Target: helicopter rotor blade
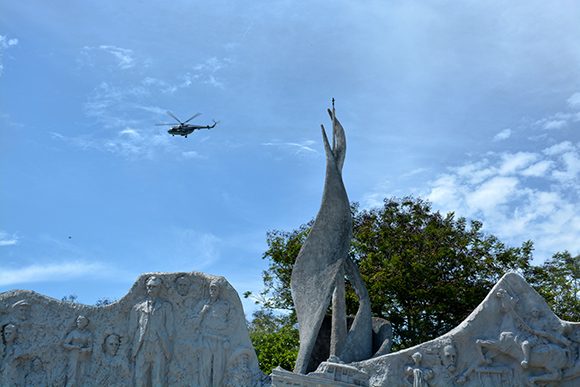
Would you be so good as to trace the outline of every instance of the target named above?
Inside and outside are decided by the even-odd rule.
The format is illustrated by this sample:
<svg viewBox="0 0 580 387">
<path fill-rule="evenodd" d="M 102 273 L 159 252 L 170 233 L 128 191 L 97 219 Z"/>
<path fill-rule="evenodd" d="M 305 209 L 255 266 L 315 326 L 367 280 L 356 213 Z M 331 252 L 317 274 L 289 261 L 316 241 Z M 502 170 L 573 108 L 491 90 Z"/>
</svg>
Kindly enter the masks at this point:
<svg viewBox="0 0 580 387">
<path fill-rule="evenodd" d="M 174 123 L 157 123 L 159 124 L 155 124 L 155 126 L 176 126 L 176 124 Z"/>
<path fill-rule="evenodd" d="M 186 123 L 187 123 L 193 119 L 199 116 L 200 115 L 202 114 L 200 113 L 196 113 L 196 114 L 192 116 L 192 117 L 185 121 L 183 122 Z"/>
<path fill-rule="evenodd" d="M 183 124 L 172 112 L 168 111 L 166 113 L 173 118 L 178 122 L 181 124 Z"/>
</svg>

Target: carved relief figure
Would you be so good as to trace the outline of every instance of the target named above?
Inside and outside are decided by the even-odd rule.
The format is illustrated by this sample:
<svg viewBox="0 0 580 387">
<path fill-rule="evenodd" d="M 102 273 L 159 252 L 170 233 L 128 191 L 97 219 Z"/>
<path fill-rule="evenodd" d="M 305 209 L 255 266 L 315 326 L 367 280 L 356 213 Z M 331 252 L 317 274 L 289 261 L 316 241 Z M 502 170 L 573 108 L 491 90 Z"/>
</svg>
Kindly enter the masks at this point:
<svg viewBox="0 0 580 387">
<path fill-rule="evenodd" d="M 84 377 L 90 364 L 90 359 L 93 348 L 93 339 L 92 334 L 88 329 L 89 319 L 82 315 L 79 315 L 76 320 L 76 328 L 67 334 L 63 343 L 63 347 L 69 352 L 68 359 L 67 377 L 66 386 L 75 387 L 82 386 Z"/>
<path fill-rule="evenodd" d="M 237 357 L 233 365 L 228 371 L 228 380 L 226 380 L 224 386 L 227 387 L 251 387 L 255 385 L 253 379 L 253 375 L 249 365 L 249 354 L 243 353 Z"/>
<path fill-rule="evenodd" d="M 210 297 L 209 302 L 204 305 L 197 320 L 197 325 L 201 328 L 202 342 L 202 348 L 200 360 L 200 385 L 210 387 L 219 387 L 223 386 L 223 379 L 226 372 L 226 366 L 229 347 L 229 339 L 228 339 L 230 319 L 230 306 L 228 302 L 221 298 L 221 288 L 222 284 L 220 280 L 215 280 L 210 283 L 209 290 Z"/>
<path fill-rule="evenodd" d="M 529 378 L 529 383 L 558 381 L 562 379 L 562 369 L 566 368 L 569 364 L 570 352 L 567 348 L 563 348 L 555 344 L 538 344 L 535 348 L 532 356 L 530 356 L 527 367 L 534 368 L 544 369 L 547 373 L 534 376 Z M 521 344 L 513 332 L 502 332 L 498 340 L 484 340 L 480 339 L 476 340 L 476 345 L 479 350 L 480 359 L 482 364 L 491 364 L 493 358 L 498 354 L 503 354 L 518 360 L 523 357 L 523 352 Z M 483 351 L 484 348 L 488 350 L 486 355 Z"/>
<path fill-rule="evenodd" d="M 171 365 L 170 374 L 171 378 L 170 383 L 179 383 L 178 380 L 189 380 L 196 386 L 199 380 L 200 362 L 201 338 L 198 331 L 199 325 L 199 315 L 202 308 L 206 302 L 203 298 L 203 286 L 200 280 L 196 280 L 187 275 L 181 274 L 174 280 L 176 292 L 182 297 L 177 301 L 181 307 L 176 315 L 177 322 L 182 331 L 190 333 L 196 332 L 197 333 L 185 335 L 175 342 L 174 349 L 174 361 Z"/>
<path fill-rule="evenodd" d="M 110 358 L 114 358 L 116 355 L 120 346 L 121 342 L 120 336 L 116 334 L 113 333 L 106 336 L 106 337 L 103 344 L 103 350 L 106 356 Z"/>
<path fill-rule="evenodd" d="M 28 321 L 30 317 L 31 310 L 31 306 L 29 302 L 26 300 L 19 300 L 12 305 L 13 314 L 16 319 L 21 323 Z"/>
<path fill-rule="evenodd" d="M 457 353 L 453 343 L 449 343 L 443 346 L 442 353 L 442 362 L 445 367 L 450 373 L 454 373 L 456 370 Z"/>
<path fill-rule="evenodd" d="M 133 307 L 130 320 L 130 327 L 133 333 L 131 358 L 134 362 L 135 382 L 136 386 L 162 386 L 167 385 L 167 363 L 171 360 L 174 331 L 174 321 L 172 305 L 168 302 L 160 298 L 161 288 L 163 283 L 160 277 L 152 276 L 146 280 L 147 299 Z"/>
<path fill-rule="evenodd" d="M 39 357 L 35 357 L 32 361 L 31 367 L 30 371 L 26 374 L 25 379 L 25 386 L 35 387 L 40 386 L 47 386 L 48 382 L 47 375 L 42 361 Z"/>
<path fill-rule="evenodd" d="M 422 357 L 421 352 L 416 352 L 411 356 L 415 365 L 407 366 L 405 374 L 412 377 L 412 387 L 427 387 L 430 385 L 426 382 L 434 377 L 434 375 L 431 369 L 421 367 Z"/>
<path fill-rule="evenodd" d="M 103 354 L 97 374 L 95 378 L 98 386 L 122 386 L 127 384 L 130 378 L 130 374 L 129 369 L 126 363 L 126 360 L 117 355 L 121 344 L 121 337 L 115 333 L 111 333 L 106 336 L 102 344 Z"/>
<path fill-rule="evenodd" d="M 175 282 L 175 286 L 177 293 L 183 297 L 187 296 L 189 292 L 191 285 L 189 280 L 187 276 L 185 275 L 181 275 L 176 278 Z"/>
<path fill-rule="evenodd" d="M 18 359 L 17 346 L 18 330 L 15 324 L 9 323 L 2 327 L 2 342 L 4 346 L 4 351 L 0 365 L 0 385 L 5 386 L 14 385 L 18 385 L 18 374 L 17 365 Z"/>
</svg>

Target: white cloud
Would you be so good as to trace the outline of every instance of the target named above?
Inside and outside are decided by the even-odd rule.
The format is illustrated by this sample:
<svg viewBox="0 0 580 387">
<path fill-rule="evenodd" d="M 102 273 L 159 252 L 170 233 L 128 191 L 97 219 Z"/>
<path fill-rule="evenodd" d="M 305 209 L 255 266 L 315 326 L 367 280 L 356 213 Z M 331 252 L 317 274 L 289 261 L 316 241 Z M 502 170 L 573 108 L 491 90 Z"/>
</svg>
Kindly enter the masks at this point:
<svg viewBox="0 0 580 387">
<path fill-rule="evenodd" d="M 508 202 L 516 193 L 516 189 L 519 181 L 513 177 L 496 176 L 480 185 L 466 195 L 465 200 L 469 208 L 475 213 L 478 211 L 486 212 L 498 207 Z"/>
<path fill-rule="evenodd" d="M 127 128 L 118 132 L 116 136 L 108 137 L 96 137 L 91 135 L 75 136 L 64 136 L 63 134 L 54 132 L 51 134 L 53 138 L 63 141 L 73 146 L 86 150 L 95 150 L 109 153 L 129 159 L 152 159 L 161 153 L 173 152 L 175 148 L 167 134 L 163 131 L 145 130 L 140 130 Z"/>
<path fill-rule="evenodd" d="M 8 233 L 0 230 L 0 246 L 10 246 L 15 245 L 18 243 L 18 239 L 17 235 Z"/>
<path fill-rule="evenodd" d="M 9 47 L 17 45 L 19 42 L 17 38 L 7 38 L 6 36 L 0 35 L 0 49 L 5 49 Z"/>
<path fill-rule="evenodd" d="M 14 269 L 10 269 L 4 268 L 0 273 L 0 286 L 12 286 L 18 284 L 47 281 L 60 281 L 71 278 L 89 276 L 102 276 L 110 272 L 109 268 L 100 263 L 90 262 L 77 261 L 70 262 L 43 264 L 36 264 Z"/>
<path fill-rule="evenodd" d="M 263 146 L 277 147 L 276 148 L 292 150 L 294 154 L 312 153 L 317 154 L 318 152 L 311 147 L 317 142 L 310 140 L 306 140 L 301 142 L 287 142 L 273 141 L 260 144 Z"/>
<path fill-rule="evenodd" d="M 1 35 L 0 36 L 0 76 L 2 75 L 4 67 L 3 62 L 3 52 L 8 49 L 14 46 L 18 45 L 19 42 L 17 38 L 8 38 L 7 36 Z"/>
<path fill-rule="evenodd" d="M 575 146 L 569 141 L 565 141 L 558 144 L 552 146 L 543 150 L 543 153 L 549 156 L 552 156 L 564 153 L 571 151 L 575 149 Z"/>
<path fill-rule="evenodd" d="M 538 177 L 545 176 L 550 169 L 554 163 L 549 160 L 542 160 L 530 166 L 521 172 L 522 176 L 534 177 Z"/>
<path fill-rule="evenodd" d="M 580 253 L 580 244 L 577 237 L 580 233 L 580 207 L 579 188 L 580 162 L 579 147 L 566 141 L 535 153 L 523 152 L 498 154 L 488 153 L 484 160 L 450 168 L 448 172 L 428 183 L 429 187 L 425 196 L 433 203 L 434 207 L 444 211 L 454 211 L 459 215 L 482 220 L 488 232 L 494 233 L 503 240 L 515 245 L 529 239 L 535 242 L 536 257 L 543 260 L 558 251 L 568 250 L 575 254 Z"/>
<path fill-rule="evenodd" d="M 512 130 L 508 128 L 501 131 L 494 136 L 494 141 L 500 141 L 505 140 L 511 137 L 512 133 Z"/>
<path fill-rule="evenodd" d="M 498 171 L 500 175 L 508 175 L 513 174 L 528 166 L 537 160 L 538 156 L 535 154 L 527 152 L 519 152 L 512 154 L 509 153 L 503 154 L 501 155 L 502 161 Z"/>
<path fill-rule="evenodd" d="M 93 67 L 93 59 L 90 54 L 92 51 L 104 52 L 110 55 L 116 59 L 116 64 L 119 69 L 126 70 L 133 68 L 136 64 L 135 56 L 133 50 L 119 47 L 111 45 L 101 45 L 97 47 L 84 46 L 81 52 L 85 60 Z"/>
<path fill-rule="evenodd" d="M 187 159 L 206 159 L 207 157 L 200 155 L 199 152 L 195 151 L 184 151 L 183 153 L 182 151 L 182 156 Z"/>
<path fill-rule="evenodd" d="M 580 109 L 580 92 L 576 92 L 567 99 L 567 103 L 570 108 L 575 109 Z"/>
<path fill-rule="evenodd" d="M 571 151 L 561 155 L 562 169 L 553 171 L 553 177 L 559 181 L 563 183 L 570 183 L 576 180 L 580 173 L 580 159 L 578 151 Z"/>
<path fill-rule="evenodd" d="M 559 119 L 555 119 L 553 120 L 549 120 L 543 123 L 543 128 L 548 130 L 559 129 L 563 128 L 563 127 L 567 126 L 567 121 L 565 120 Z"/>
<path fill-rule="evenodd" d="M 222 89 L 225 88 L 225 84 L 223 80 L 217 77 L 217 73 L 221 70 L 229 66 L 233 61 L 229 58 L 224 58 L 210 57 L 202 63 L 195 65 L 192 69 L 194 74 L 192 75 L 188 74 L 190 78 L 190 85 L 191 83 L 191 79 L 194 79 L 206 84 Z"/>
</svg>

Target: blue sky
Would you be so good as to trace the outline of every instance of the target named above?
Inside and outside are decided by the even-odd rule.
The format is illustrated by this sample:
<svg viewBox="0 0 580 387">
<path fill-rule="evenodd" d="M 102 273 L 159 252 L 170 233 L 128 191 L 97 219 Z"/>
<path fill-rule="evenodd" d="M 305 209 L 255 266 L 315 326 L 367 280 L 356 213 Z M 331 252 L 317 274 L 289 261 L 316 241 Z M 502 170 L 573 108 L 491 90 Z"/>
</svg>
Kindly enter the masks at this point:
<svg viewBox="0 0 580 387">
<path fill-rule="evenodd" d="M 580 4 L 574 1 L 334 1 L 312 1 L 301 7 L 292 1 L 78 1 L 0 1 L 0 291 L 18 288 L 30 289 L 58 298 L 75 293 L 81 302 L 92 304 L 101 297 L 121 298 L 141 272 L 194 270 L 225 276 L 240 292 L 260 289 L 266 231 L 274 229 L 290 230 L 311 219 L 318 211 L 323 183 L 324 159 L 319 124 L 329 125 L 325 110 L 334 96 L 338 114 L 347 132 L 347 156 L 343 174 L 350 198 L 367 208 L 379 205 L 384 197 L 412 195 L 432 200 L 433 208 L 484 221 L 485 230 L 514 246 L 530 238 L 536 244 L 535 260 L 538 264 L 557 251 L 580 252 Z M 197 125 L 221 121 L 215 129 L 175 138 L 155 123 L 170 121 L 166 109 L 185 119 L 198 112 Z"/>
</svg>

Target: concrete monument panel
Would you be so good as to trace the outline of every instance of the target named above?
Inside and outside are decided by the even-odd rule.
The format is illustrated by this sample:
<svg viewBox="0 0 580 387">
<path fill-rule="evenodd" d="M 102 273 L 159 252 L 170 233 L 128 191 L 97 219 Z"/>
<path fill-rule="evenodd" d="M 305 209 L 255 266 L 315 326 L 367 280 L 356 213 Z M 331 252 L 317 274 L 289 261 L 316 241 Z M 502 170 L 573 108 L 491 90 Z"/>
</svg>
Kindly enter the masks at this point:
<svg viewBox="0 0 580 387">
<path fill-rule="evenodd" d="M 0 385 L 103 386 L 215 386 L 242 387 L 262 385 L 263 374 L 259 371 L 256 354 L 251 345 L 240 300 L 232 286 L 223 278 L 197 273 L 154 273 L 141 276 L 126 296 L 117 302 L 103 307 L 94 307 L 55 300 L 30 291 L 17 290 L 0 294 Z"/>
</svg>

